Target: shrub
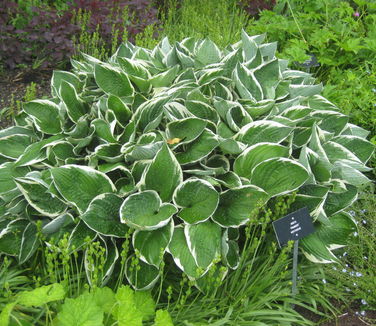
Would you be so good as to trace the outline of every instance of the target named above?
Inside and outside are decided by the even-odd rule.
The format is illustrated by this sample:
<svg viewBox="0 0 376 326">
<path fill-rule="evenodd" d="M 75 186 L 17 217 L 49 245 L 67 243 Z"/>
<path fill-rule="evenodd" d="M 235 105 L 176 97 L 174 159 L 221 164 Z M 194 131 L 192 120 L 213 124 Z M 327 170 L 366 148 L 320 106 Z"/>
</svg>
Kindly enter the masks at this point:
<svg viewBox="0 0 376 326">
<path fill-rule="evenodd" d="M 130 1 L 126 0 L 113 0 L 109 1 L 97 0 L 93 1 L 85 0 L 75 0 L 70 2 L 67 10 L 57 9 L 41 2 L 36 6 L 25 6 L 21 3 L 9 2 L 0 9 L 0 61 L 4 62 L 6 67 L 13 69 L 19 64 L 23 64 L 46 67 L 54 67 L 68 62 L 69 57 L 81 50 L 95 54 L 94 50 L 101 47 L 105 49 L 100 53 L 104 58 L 110 52 L 114 43 L 116 48 L 125 35 L 132 41 L 146 26 L 157 22 L 156 11 L 147 0 Z"/>
<path fill-rule="evenodd" d="M 250 34 L 267 33 L 269 39 L 278 41 L 278 57 L 289 59 L 295 67 L 303 67 L 314 74 L 317 79 L 325 84 L 324 96 L 340 108 L 342 112 L 350 116 L 352 123 L 359 125 L 371 132 L 372 141 L 376 142 L 376 111 L 374 107 L 376 96 L 374 91 L 375 79 L 376 49 L 375 45 L 376 25 L 376 7 L 374 3 L 362 1 L 337 1 L 333 0 L 301 1 L 280 1 L 272 11 L 266 10 L 260 13 L 260 18 L 249 23 L 246 29 Z M 302 64 L 313 55 L 317 63 L 311 66 Z"/>
<path fill-rule="evenodd" d="M 177 266 L 190 278 L 196 279 L 204 275 L 212 265 L 220 262 L 227 268 L 236 269 L 239 259 L 239 230 L 244 225 L 257 226 L 256 213 L 274 197 L 297 192 L 292 210 L 307 206 L 316 224 L 317 232 L 302 240 L 303 251 L 312 260 L 322 262 L 337 261 L 331 250 L 345 244 L 349 233 L 355 232 L 356 224 L 345 210 L 356 198 L 358 188 L 370 181 L 361 173 L 369 170 L 365 165 L 373 152 L 373 145 L 366 140 L 367 131 L 348 122 L 348 117 L 340 113 L 334 105 L 318 94 L 323 90 L 308 73 L 288 69 L 286 61 L 275 58 L 276 43 L 263 43 L 264 35 L 250 37 L 244 32 L 241 41 L 222 51 L 209 39 L 197 41 L 186 39 L 172 46 L 165 38 L 152 51 L 127 43 L 122 45 L 107 63 L 86 55 L 83 62 L 72 60 L 73 72 L 55 71 L 51 83 L 53 98 L 28 102 L 16 119 L 17 125 L 2 131 L 0 135 L 1 164 L 0 169 L 2 210 L 0 252 L 17 256 L 21 264 L 29 260 L 38 249 L 41 233 L 45 242 L 51 244 L 68 231 L 70 250 L 81 250 L 88 239 L 96 239 L 104 251 L 100 258 L 103 269 L 97 277 L 103 285 L 107 282 L 119 258 L 118 247 L 132 234 L 132 244 L 123 256 L 126 278 L 136 289 L 150 288 L 158 280 L 166 251 L 172 256 Z M 93 262 L 85 264 L 88 277 L 92 274 Z"/>
</svg>

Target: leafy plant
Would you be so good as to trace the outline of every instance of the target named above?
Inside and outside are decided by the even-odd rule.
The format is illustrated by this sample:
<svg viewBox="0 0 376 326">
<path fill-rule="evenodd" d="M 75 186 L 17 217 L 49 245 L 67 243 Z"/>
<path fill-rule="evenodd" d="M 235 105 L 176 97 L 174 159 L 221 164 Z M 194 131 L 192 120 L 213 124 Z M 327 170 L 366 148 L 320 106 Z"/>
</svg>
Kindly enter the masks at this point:
<svg viewBox="0 0 376 326">
<path fill-rule="evenodd" d="M 215 262 L 222 261 L 224 268 L 237 269 L 240 243 L 236 234 L 243 225 L 255 226 L 258 222 L 249 218 L 274 197 L 298 191 L 291 210 L 308 206 L 318 230 L 302 241 L 304 252 L 312 260 L 322 262 L 337 261 L 331 250 L 346 244 L 347 236 L 357 228 L 350 214 L 343 211 L 357 198 L 357 188 L 370 181 L 361 173 L 370 170 L 365 166 L 375 147 L 365 139 L 368 131 L 348 123 L 348 118 L 319 94 L 322 89 L 308 73 L 287 69 L 287 62 L 275 57 L 276 43 L 262 44 L 264 36 L 250 37 L 244 32 L 241 41 L 223 51 L 208 39 L 197 41 L 186 39 L 172 46 L 166 38 L 152 51 L 125 43 L 106 63 L 87 55 L 84 62 L 72 61 L 74 72 L 55 71 L 51 83 L 53 98 L 46 100 L 35 100 L 24 105 L 23 111 L 16 119 L 17 125 L 0 132 L 0 151 L 3 163 L 0 167 L 2 209 L 0 249 L 3 253 L 17 256 L 21 264 L 29 260 L 37 250 L 40 243 L 37 221 L 42 224 L 41 232 L 46 238 L 43 242 L 50 243 L 69 231 L 68 247 L 74 251 L 82 249 L 86 238 L 100 242 L 102 253 L 98 258 L 104 267 L 98 275 L 100 286 L 108 282 L 119 259 L 119 245 L 132 233 L 132 245 L 123 261 L 127 280 L 137 289 L 150 289 L 160 277 L 166 251 L 172 256 L 177 266 L 191 279 L 203 278 Z M 90 282 L 94 263 L 86 258 L 85 268 Z M 90 257 L 87 248 L 84 255 Z"/>
<path fill-rule="evenodd" d="M 72 55 L 76 55 L 81 50 L 86 51 L 90 54 L 99 55 L 106 57 L 111 50 L 113 45 L 117 46 L 122 41 L 124 36 L 129 36 L 129 40 L 134 41 L 135 35 L 143 31 L 146 26 L 157 22 L 157 10 L 151 6 L 148 0 L 127 1 L 76 0 L 64 5 L 62 3 L 51 6 L 45 1 L 23 2 L 19 3 L 10 1 L 0 8 L 0 61 L 4 63 L 6 67 L 13 69 L 21 64 L 41 66 L 42 68 L 64 66 Z"/>
<path fill-rule="evenodd" d="M 338 106 L 342 112 L 350 116 L 351 122 L 370 131 L 372 141 L 375 141 L 376 110 L 374 109 L 375 95 L 373 91 L 375 83 L 374 69 L 376 60 L 375 52 L 375 4 L 371 2 L 359 1 L 348 1 L 320 0 L 314 1 L 284 0 L 278 2 L 273 11 L 265 10 L 260 13 L 260 18 L 249 22 L 246 30 L 251 34 L 267 33 L 270 40 L 278 41 L 278 57 L 289 59 L 295 67 L 301 67 L 313 73 L 316 78 L 325 84 L 323 95 Z"/>
<path fill-rule="evenodd" d="M 89 292 L 85 292 L 75 298 L 66 297 L 64 286 L 58 283 L 54 283 L 46 286 L 42 286 L 30 291 L 19 292 L 2 310 L 0 317 L 0 325 L 4 326 L 8 326 L 10 319 L 15 318 L 13 314 L 13 309 L 38 308 L 48 307 L 50 303 L 64 300 L 63 304 L 57 309 L 51 306 L 46 312 L 46 318 L 44 321 L 40 320 L 41 314 L 32 320 L 33 324 L 68 326 L 75 325 L 79 326 L 92 325 L 112 325 L 115 323 L 120 326 L 142 326 L 144 321 L 149 321 L 155 319 L 155 325 L 173 326 L 171 318 L 169 314 L 166 310 L 160 310 L 156 311 L 156 306 L 151 296 L 150 292 L 134 292 L 127 286 L 121 286 L 115 294 L 109 287 L 97 288 Z"/>
</svg>

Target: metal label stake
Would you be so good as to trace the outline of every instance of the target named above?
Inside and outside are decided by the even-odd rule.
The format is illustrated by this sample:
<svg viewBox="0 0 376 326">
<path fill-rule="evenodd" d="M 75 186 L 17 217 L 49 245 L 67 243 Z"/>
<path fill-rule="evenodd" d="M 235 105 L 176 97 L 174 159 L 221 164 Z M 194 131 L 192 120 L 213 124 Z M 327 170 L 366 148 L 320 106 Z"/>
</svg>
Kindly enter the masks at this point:
<svg viewBox="0 0 376 326">
<path fill-rule="evenodd" d="M 315 231 L 309 211 L 306 207 L 304 207 L 277 220 L 273 222 L 273 226 L 276 236 L 280 248 L 288 243 L 288 241 L 294 240 L 293 255 L 292 278 L 292 296 L 295 296 L 297 293 L 297 272 L 298 258 L 299 240 L 307 236 Z"/>
</svg>

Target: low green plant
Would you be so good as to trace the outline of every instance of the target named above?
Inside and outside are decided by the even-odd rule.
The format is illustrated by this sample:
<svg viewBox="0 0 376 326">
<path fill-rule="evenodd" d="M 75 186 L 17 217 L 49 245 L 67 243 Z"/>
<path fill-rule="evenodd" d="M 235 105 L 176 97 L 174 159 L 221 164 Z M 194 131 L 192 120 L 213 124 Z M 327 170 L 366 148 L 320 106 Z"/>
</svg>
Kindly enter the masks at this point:
<svg viewBox="0 0 376 326">
<path fill-rule="evenodd" d="M 367 193 L 362 193 L 358 201 L 354 204 L 352 213 L 358 224 L 358 230 L 353 236 L 352 244 L 342 251 L 341 255 L 341 265 L 333 267 L 327 266 L 326 271 L 331 278 L 337 282 L 338 286 L 345 288 L 350 301 L 354 304 L 359 307 L 358 313 L 363 311 L 361 315 L 364 315 L 366 310 L 376 310 L 375 281 L 376 277 L 375 273 L 376 269 L 375 249 L 376 241 L 374 236 L 376 229 L 375 197 L 371 191 Z"/>
<path fill-rule="evenodd" d="M 317 226 L 316 232 L 301 241 L 304 252 L 313 261 L 332 262 L 337 260 L 332 249 L 346 244 L 347 236 L 356 230 L 354 219 L 344 210 L 357 198 L 357 189 L 369 181 L 362 172 L 370 170 L 365 166 L 375 147 L 366 140 L 367 131 L 348 122 L 348 117 L 340 113 L 334 105 L 318 94 L 323 90 L 308 73 L 287 69 L 287 62 L 275 57 L 276 43 L 263 44 L 264 36 L 250 37 L 244 32 L 241 41 L 222 52 L 209 38 L 199 41 L 188 39 L 171 46 L 166 38 L 151 50 L 124 43 L 107 63 L 85 54 L 83 62 L 72 60 L 74 72 L 55 71 L 52 80 L 52 99 L 29 101 L 16 118 L 17 125 L 0 132 L 0 152 L 3 162 L 0 169 L 2 208 L 0 251 L 17 257 L 21 265 L 30 260 L 42 245 L 60 240 L 64 233 L 70 233 L 66 246 L 84 253 L 86 274 L 90 282 L 103 286 L 109 281 L 120 260 L 119 249 L 127 235 L 132 234 L 132 241 L 123 260 L 126 279 L 135 289 L 149 289 L 159 280 L 165 259 L 169 253 L 177 266 L 191 279 L 200 281 L 219 260 L 223 269 L 236 269 L 239 263 L 241 244 L 236 236 L 237 230 L 248 223 L 253 213 L 278 196 L 298 191 L 291 210 L 307 206 Z M 84 247 L 86 237 L 98 241 L 100 247 L 93 252 Z M 101 271 L 92 270 L 97 263 L 103 267 Z"/>
<path fill-rule="evenodd" d="M 66 291 L 63 285 L 59 283 L 54 283 L 49 285 L 36 288 L 30 291 L 21 291 L 4 306 L 0 315 L 0 326 L 9 326 L 9 321 L 14 320 L 19 324 L 25 321 L 30 321 L 34 325 L 82 326 L 89 325 L 114 325 L 125 326 L 129 325 L 138 326 L 144 325 L 143 321 L 147 322 L 153 320 L 155 321 L 154 326 L 173 326 L 171 318 L 169 314 L 166 310 L 156 310 L 155 302 L 151 296 L 150 292 L 135 292 L 127 286 L 121 286 L 115 294 L 109 287 L 97 288 L 93 290 L 84 292 L 75 298 L 66 297 Z M 23 311 L 23 316 L 19 318 L 12 312 L 17 309 Z M 61 302 L 63 304 L 55 304 Z"/>
<path fill-rule="evenodd" d="M 2 120 L 9 121 L 13 121 L 15 117 L 16 116 L 21 112 L 23 103 L 26 102 L 36 99 L 37 95 L 36 83 L 32 82 L 30 84 L 26 86 L 25 93 L 21 100 L 17 99 L 15 99 L 15 94 L 13 93 L 11 94 L 9 106 L 3 108 L 0 112 L 0 119 Z"/>
<path fill-rule="evenodd" d="M 342 112 L 349 115 L 352 122 L 365 128 L 371 132 L 371 140 L 375 142 L 375 132 L 376 118 L 374 104 L 376 99 L 373 91 L 375 83 L 374 67 L 376 63 L 375 30 L 375 4 L 368 1 L 346 1 L 324 0 L 310 1 L 284 0 L 278 2 L 273 11 L 264 11 L 260 13 L 260 18 L 252 21 L 248 24 L 246 30 L 251 34 L 267 33 L 270 40 L 278 41 L 278 57 L 289 59 L 295 67 L 302 67 L 312 72 L 317 79 L 325 84 L 323 95 L 338 106 Z"/>
<path fill-rule="evenodd" d="M 240 37 L 241 31 L 246 25 L 249 18 L 248 14 L 239 6 L 239 2 L 235 0 L 209 0 L 204 2 L 196 0 L 185 1 L 169 0 L 161 12 L 161 28 L 160 35 L 166 36 L 172 41 L 178 41 L 188 37 L 192 37 L 196 39 L 209 38 L 221 47 L 226 47 L 227 45 L 237 41 Z"/>
</svg>

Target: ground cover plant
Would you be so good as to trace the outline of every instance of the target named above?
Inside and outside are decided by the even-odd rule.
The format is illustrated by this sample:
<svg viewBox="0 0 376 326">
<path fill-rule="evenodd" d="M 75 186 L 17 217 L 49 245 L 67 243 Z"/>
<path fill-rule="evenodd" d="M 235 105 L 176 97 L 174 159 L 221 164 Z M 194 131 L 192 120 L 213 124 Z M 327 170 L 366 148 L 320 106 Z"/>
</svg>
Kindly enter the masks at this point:
<svg viewBox="0 0 376 326">
<path fill-rule="evenodd" d="M 329 262 L 337 260 L 331 250 L 346 244 L 348 236 L 356 230 L 356 225 L 351 215 L 344 210 L 357 198 L 357 188 L 370 181 L 361 173 L 369 170 L 365 165 L 373 152 L 373 145 L 365 139 L 367 131 L 348 122 L 348 118 L 319 94 L 322 89 L 308 73 L 287 69 L 287 62 L 275 57 L 276 43 L 263 43 L 264 35 L 251 37 L 243 32 L 241 41 L 222 51 L 208 39 L 197 41 L 186 39 L 171 46 L 166 38 L 151 51 L 128 43 L 122 45 L 107 63 L 86 55 L 83 62 L 72 60 L 73 72 L 55 71 L 51 82 L 52 96 L 49 100 L 34 100 L 24 105 L 23 112 L 16 117 L 16 125 L 0 132 L 2 210 L 0 248 L 2 253 L 17 256 L 20 265 L 35 257 L 39 247 L 50 246 L 60 240 L 67 231 L 70 235 L 67 247 L 69 251 L 84 251 L 86 275 L 90 284 L 104 286 L 116 273 L 125 274 L 127 280 L 136 289 L 151 289 L 158 280 L 167 257 L 172 257 L 177 267 L 193 280 L 202 279 L 214 264 L 221 264 L 224 270 L 236 269 L 239 263 L 239 228 L 248 223 L 253 212 L 278 196 L 297 191 L 291 210 L 308 206 L 318 230 L 302 241 L 302 247 L 307 257 L 314 261 Z M 95 239 L 102 253 L 93 261 L 84 243 Z M 99 260 L 104 268 L 98 273 L 93 272 Z M 119 251 L 122 244 L 125 248 L 120 258 Z"/>
</svg>

